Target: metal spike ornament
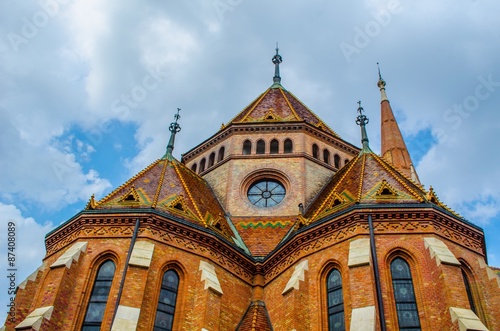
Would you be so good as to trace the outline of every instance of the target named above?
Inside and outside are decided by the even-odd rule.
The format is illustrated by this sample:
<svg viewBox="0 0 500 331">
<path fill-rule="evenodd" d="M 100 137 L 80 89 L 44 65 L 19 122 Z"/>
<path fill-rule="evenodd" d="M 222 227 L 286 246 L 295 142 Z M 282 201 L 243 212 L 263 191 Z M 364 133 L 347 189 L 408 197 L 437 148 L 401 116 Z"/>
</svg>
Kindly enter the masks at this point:
<svg viewBox="0 0 500 331">
<path fill-rule="evenodd" d="M 277 84 L 280 84 L 281 80 L 279 69 L 279 64 L 283 62 L 281 55 L 279 55 L 278 50 L 279 52 L 278 44 L 277 42 L 276 47 L 276 53 L 272 59 L 273 64 L 275 64 L 275 74 L 273 78 L 273 82 Z"/>
<path fill-rule="evenodd" d="M 357 111 L 359 114 L 356 120 L 356 124 L 360 126 L 361 128 L 361 132 L 362 140 L 361 138 L 362 146 L 362 151 L 366 152 L 370 151 L 369 144 L 369 142 L 365 126 L 369 123 L 369 119 L 363 114 L 364 110 L 362 106 L 361 105 L 361 101 L 358 101 L 358 107 Z"/>
<path fill-rule="evenodd" d="M 171 157 L 174 147 L 175 137 L 176 133 L 180 132 L 181 128 L 179 124 L 178 123 L 178 119 L 179 121 L 180 117 L 179 113 L 181 109 L 177 107 L 177 112 L 174 116 L 175 121 L 171 123 L 169 127 L 169 131 L 171 132 L 171 135 L 168 143 L 166 152 L 165 157 Z"/>
</svg>

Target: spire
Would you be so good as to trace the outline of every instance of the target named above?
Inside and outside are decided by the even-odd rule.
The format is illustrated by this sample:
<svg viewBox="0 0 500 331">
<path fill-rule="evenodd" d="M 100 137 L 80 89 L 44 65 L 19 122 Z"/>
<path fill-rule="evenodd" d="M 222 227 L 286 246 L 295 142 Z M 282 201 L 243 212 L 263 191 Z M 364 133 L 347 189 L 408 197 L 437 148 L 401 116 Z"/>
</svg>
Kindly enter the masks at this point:
<svg viewBox="0 0 500 331">
<path fill-rule="evenodd" d="M 372 153 L 372 152 L 369 146 L 369 141 L 366 130 L 366 124 L 370 123 L 369 122 L 369 120 L 363 113 L 364 109 L 361 106 L 361 101 L 358 101 L 358 108 L 357 110 L 359 114 L 356 120 L 356 124 L 360 126 L 361 128 L 361 135 L 362 149 L 360 153 L 361 154 L 368 153 Z"/>
<path fill-rule="evenodd" d="M 180 117 L 179 113 L 181 109 L 177 107 L 177 112 L 174 116 L 175 121 L 171 123 L 169 127 L 169 131 L 171 132 L 170 138 L 166 149 L 166 154 L 161 158 L 164 159 L 171 159 L 172 157 L 172 153 L 174 148 L 175 136 L 181 129 L 180 125 L 176 122 L 180 119 Z"/>
<path fill-rule="evenodd" d="M 382 78 L 380 72 L 380 67 L 378 67 L 379 79 L 377 84 L 381 93 L 381 156 L 390 164 L 397 169 L 408 178 L 412 179 L 415 183 L 420 184 L 419 178 L 412 163 L 409 153 L 394 115 L 385 91 L 386 82 Z"/>
<path fill-rule="evenodd" d="M 281 80 L 279 68 L 279 64 L 282 63 L 282 59 L 281 55 L 278 54 L 279 49 L 278 47 L 278 43 L 276 43 L 276 53 L 272 59 L 273 64 L 274 62 L 275 68 L 275 73 L 273 79 L 273 86 L 280 86 Z"/>
</svg>

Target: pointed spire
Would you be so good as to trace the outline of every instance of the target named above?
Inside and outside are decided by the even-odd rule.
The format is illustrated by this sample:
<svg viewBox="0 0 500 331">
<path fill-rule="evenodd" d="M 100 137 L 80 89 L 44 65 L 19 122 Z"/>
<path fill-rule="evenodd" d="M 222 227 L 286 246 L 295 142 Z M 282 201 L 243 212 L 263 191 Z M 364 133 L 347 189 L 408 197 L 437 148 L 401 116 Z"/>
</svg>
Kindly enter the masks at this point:
<svg viewBox="0 0 500 331">
<path fill-rule="evenodd" d="M 379 79 L 377 84 L 381 93 L 381 156 L 390 164 L 397 169 L 408 178 L 412 179 L 415 183 L 420 184 L 420 181 L 413 165 L 407 148 L 396 120 L 385 91 L 386 82 L 382 79 L 379 66 Z"/>
<path fill-rule="evenodd" d="M 379 63 L 377 62 L 378 71 L 379 79 L 377 86 L 379 87 L 381 94 L 381 101 L 388 101 L 387 96 L 385 90 L 386 82 L 383 80 L 381 75 Z"/>
<path fill-rule="evenodd" d="M 171 159 L 172 157 L 172 153 L 174 148 L 175 136 L 181 129 L 180 125 L 176 122 L 180 119 L 180 117 L 179 113 L 181 109 L 177 107 L 177 112 L 174 116 L 175 121 L 171 123 L 169 127 L 169 131 L 171 132 L 170 138 L 166 149 L 166 154 L 161 158 L 164 159 Z"/>
<path fill-rule="evenodd" d="M 273 79 L 273 86 L 280 86 L 281 84 L 281 80 L 279 68 L 279 64 L 282 63 L 282 58 L 280 54 L 279 56 L 278 50 L 279 52 L 278 43 L 276 43 L 276 53 L 272 59 L 273 64 L 274 62 L 275 68 L 275 73 Z"/>
<path fill-rule="evenodd" d="M 361 101 L 358 101 L 358 108 L 357 110 L 359 114 L 356 120 L 356 124 L 360 126 L 361 128 L 361 135 L 362 149 L 360 153 L 361 154 L 368 153 L 372 153 L 372 152 L 369 146 L 369 141 L 366 130 L 366 124 L 370 123 L 369 122 L 369 120 L 363 113 L 364 109 L 361 106 Z"/>
</svg>

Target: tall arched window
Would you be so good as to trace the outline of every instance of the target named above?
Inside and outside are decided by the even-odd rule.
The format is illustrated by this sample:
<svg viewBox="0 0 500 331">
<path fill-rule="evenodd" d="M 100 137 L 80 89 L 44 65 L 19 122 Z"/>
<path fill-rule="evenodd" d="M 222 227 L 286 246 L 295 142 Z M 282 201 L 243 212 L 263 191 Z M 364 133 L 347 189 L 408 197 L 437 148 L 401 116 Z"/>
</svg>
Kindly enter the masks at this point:
<svg viewBox="0 0 500 331">
<path fill-rule="evenodd" d="M 224 158 L 225 151 L 225 147 L 223 146 L 219 149 L 218 153 L 218 157 L 217 162 L 219 162 L 223 160 Z"/>
<path fill-rule="evenodd" d="M 340 167 L 340 156 L 337 154 L 335 154 L 334 157 L 334 164 L 335 168 L 339 169 Z"/>
<path fill-rule="evenodd" d="M 345 331 L 344 308 L 343 301 L 342 284 L 341 273 L 336 269 L 331 270 L 327 277 L 327 292 L 328 314 L 328 319 L 329 331 Z"/>
<path fill-rule="evenodd" d="M 274 139 L 270 141 L 270 152 L 271 154 L 275 154 L 279 153 L 279 144 L 278 140 Z"/>
<path fill-rule="evenodd" d="M 82 331 L 89 331 L 100 330 L 112 282 L 116 267 L 113 261 L 107 260 L 99 267 L 93 286 L 82 328 Z"/>
<path fill-rule="evenodd" d="M 159 299 L 158 304 L 153 331 L 171 331 L 173 326 L 173 321 L 175 310 L 177 294 L 179 283 L 179 278 L 177 274 L 174 270 L 167 270 L 163 276 Z"/>
<path fill-rule="evenodd" d="M 257 141 L 257 145 L 256 152 L 258 154 L 264 154 L 265 152 L 265 144 L 264 140 L 261 139 Z"/>
<path fill-rule="evenodd" d="M 286 139 L 284 142 L 284 153 L 292 153 L 293 151 L 293 144 L 291 139 Z"/>
<path fill-rule="evenodd" d="M 197 168 L 197 164 L 195 163 L 191 166 L 191 170 L 194 172 L 196 172 Z"/>
<path fill-rule="evenodd" d="M 200 169 L 199 171 L 200 173 L 204 171 L 205 170 L 206 160 L 204 157 L 200 162 Z"/>
<path fill-rule="evenodd" d="M 209 157 L 208 167 L 212 167 L 214 165 L 215 161 L 215 152 L 212 152 Z"/>
<path fill-rule="evenodd" d="M 312 149 L 312 154 L 314 158 L 319 158 L 319 147 L 315 144 L 313 144 Z"/>
<path fill-rule="evenodd" d="M 477 315 L 477 310 L 475 306 L 469 280 L 468 281 L 468 277 L 466 273 L 462 268 L 461 270 L 463 279 L 467 295 L 471 310 Z"/>
<path fill-rule="evenodd" d="M 247 140 L 245 140 L 243 144 L 243 147 L 242 154 L 247 155 L 251 154 L 252 146 L 252 145 L 251 141 Z"/>
<path fill-rule="evenodd" d="M 326 149 L 324 149 L 323 152 L 323 161 L 328 164 L 330 164 L 330 154 L 328 150 Z"/>
<path fill-rule="evenodd" d="M 391 263 L 391 273 L 397 314 L 398 318 L 399 330 L 404 331 L 421 330 L 420 325 L 418 312 L 412 280 L 411 272 L 408 263 L 400 257 L 396 257 Z"/>
</svg>

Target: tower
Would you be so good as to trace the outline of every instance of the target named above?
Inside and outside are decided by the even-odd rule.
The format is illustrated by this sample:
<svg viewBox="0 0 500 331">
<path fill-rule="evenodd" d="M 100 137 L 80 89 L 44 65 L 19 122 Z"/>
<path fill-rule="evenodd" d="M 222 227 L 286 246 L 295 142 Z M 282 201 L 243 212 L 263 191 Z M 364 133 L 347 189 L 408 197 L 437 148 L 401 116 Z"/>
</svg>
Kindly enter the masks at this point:
<svg viewBox="0 0 500 331">
<path fill-rule="evenodd" d="M 280 67 L 283 60 L 278 49 L 272 59 L 275 69 L 272 85 L 208 139 L 186 152 L 179 161 L 172 156 L 176 135 L 180 132 L 179 109 L 169 129 L 171 133 L 164 155 L 97 202 L 93 195 L 85 209 L 46 235 L 47 253 L 40 267 L 19 286 L 16 297 L 16 321 L 7 319 L 4 330 L 288 330 L 433 330 L 437 329 L 482 330 L 500 329 L 500 279 L 487 264 L 483 230 L 457 214 L 440 201 L 433 190 L 425 190 L 419 181 L 385 93 L 385 84 L 379 72 L 382 125 L 382 157 L 370 149 L 368 130 L 369 119 L 359 101 L 356 122 L 360 127 L 361 148 L 345 141 L 311 110 L 281 84 Z"/>
</svg>

